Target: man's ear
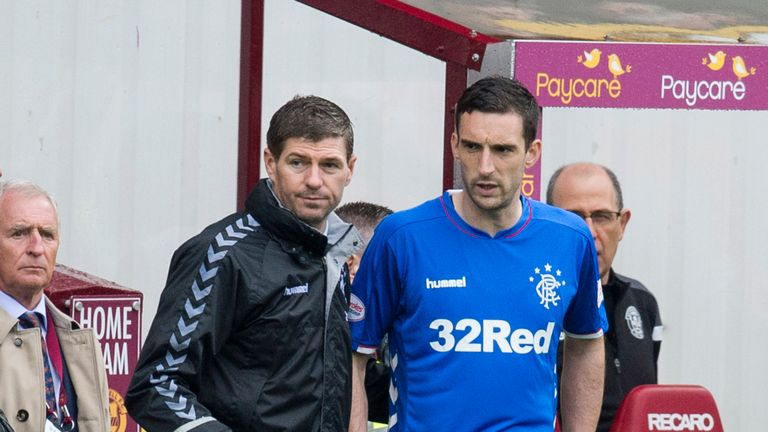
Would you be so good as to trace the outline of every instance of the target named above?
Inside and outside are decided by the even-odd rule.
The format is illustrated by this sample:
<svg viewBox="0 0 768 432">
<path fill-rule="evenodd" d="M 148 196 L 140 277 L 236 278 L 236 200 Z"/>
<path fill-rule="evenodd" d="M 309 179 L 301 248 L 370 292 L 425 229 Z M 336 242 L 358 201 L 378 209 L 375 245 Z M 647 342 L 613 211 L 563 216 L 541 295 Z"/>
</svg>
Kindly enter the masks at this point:
<svg viewBox="0 0 768 432">
<path fill-rule="evenodd" d="M 621 226 L 621 230 L 619 238 L 620 241 L 623 237 L 624 231 L 628 223 L 631 218 L 631 210 L 627 208 L 623 209 L 622 209 L 621 213 L 619 216 L 619 221 Z"/>
<path fill-rule="evenodd" d="M 451 148 L 453 155 L 454 159 L 458 160 L 458 150 L 459 138 L 456 132 L 454 131 L 451 136 Z"/>
<path fill-rule="evenodd" d="M 361 260 L 361 255 L 357 254 L 350 255 L 347 259 L 347 263 L 349 270 L 350 282 L 352 282 L 355 276 L 360 264 Z"/>
<path fill-rule="evenodd" d="M 541 153 L 541 146 L 542 144 L 540 139 L 535 139 L 531 144 L 526 152 L 525 161 L 525 167 L 530 168 L 536 164 L 540 157 Z"/>
<path fill-rule="evenodd" d="M 265 148 L 263 154 L 264 161 L 266 170 L 269 177 L 274 183 L 275 180 L 275 176 L 277 169 L 277 161 L 272 153 L 269 148 Z"/>
<path fill-rule="evenodd" d="M 351 181 L 353 176 L 357 158 L 355 154 L 352 154 L 348 162 L 348 168 L 349 168 L 346 180 L 345 181 L 345 186 L 349 185 Z"/>
</svg>

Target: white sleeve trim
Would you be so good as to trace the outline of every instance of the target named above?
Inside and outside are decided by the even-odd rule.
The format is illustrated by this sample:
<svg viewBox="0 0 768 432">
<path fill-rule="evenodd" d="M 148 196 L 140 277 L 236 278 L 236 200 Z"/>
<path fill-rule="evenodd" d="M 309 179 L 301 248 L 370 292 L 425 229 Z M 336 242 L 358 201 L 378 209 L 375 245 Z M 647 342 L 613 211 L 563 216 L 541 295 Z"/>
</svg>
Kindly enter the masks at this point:
<svg viewBox="0 0 768 432">
<path fill-rule="evenodd" d="M 205 416 L 197 419 L 193 421 L 187 423 L 174 430 L 174 432 L 186 432 L 191 430 L 201 425 L 213 421 L 217 420 L 213 417 L 209 416 Z"/>
<path fill-rule="evenodd" d="M 663 325 L 658 325 L 660 326 L 655 326 L 653 329 L 652 336 L 652 340 L 655 341 L 662 341 Z"/>
<path fill-rule="evenodd" d="M 372 348 L 365 346 L 360 345 L 356 350 L 357 353 L 368 355 L 372 355 L 376 353 L 376 348 Z"/>
<path fill-rule="evenodd" d="M 602 336 L 603 336 L 603 330 L 601 329 L 597 331 L 597 332 L 589 334 L 576 334 L 565 331 L 566 336 L 567 336 L 574 339 L 596 339 Z"/>
</svg>

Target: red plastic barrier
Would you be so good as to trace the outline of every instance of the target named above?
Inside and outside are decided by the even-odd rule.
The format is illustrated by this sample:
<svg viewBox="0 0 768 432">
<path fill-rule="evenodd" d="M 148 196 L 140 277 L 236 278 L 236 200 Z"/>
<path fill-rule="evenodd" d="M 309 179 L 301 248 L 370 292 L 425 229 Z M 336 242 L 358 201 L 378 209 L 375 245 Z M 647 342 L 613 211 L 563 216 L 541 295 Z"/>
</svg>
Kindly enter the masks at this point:
<svg viewBox="0 0 768 432">
<path fill-rule="evenodd" d="M 712 432 L 722 432 L 723 428 L 717 407 L 714 398 L 706 388 L 696 385 L 642 385 L 631 390 L 627 395 L 620 406 L 610 432 L 652 432 L 661 431 Z"/>
</svg>

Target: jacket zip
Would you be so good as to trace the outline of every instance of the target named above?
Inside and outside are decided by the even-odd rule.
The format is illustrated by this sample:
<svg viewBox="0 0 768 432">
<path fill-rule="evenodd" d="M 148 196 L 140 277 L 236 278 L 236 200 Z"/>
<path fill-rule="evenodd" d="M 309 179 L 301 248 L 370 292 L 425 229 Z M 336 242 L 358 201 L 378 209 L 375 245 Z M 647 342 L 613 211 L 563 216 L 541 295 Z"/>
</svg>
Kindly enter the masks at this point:
<svg viewBox="0 0 768 432">
<path fill-rule="evenodd" d="M 323 346 L 322 376 L 323 376 L 322 388 L 320 420 L 320 431 L 324 431 L 325 398 L 326 400 L 326 374 L 327 352 L 327 339 L 328 321 L 330 314 L 330 312 L 326 317 L 325 310 L 327 306 L 325 304 L 328 300 L 328 284 L 327 280 L 328 276 L 328 270 L 326 257 L 324 255 L 322 258 L 324 281 L 325 290 L 324 288 L 323 314 L 325 318 L 324 317 Z"/>
</svg>

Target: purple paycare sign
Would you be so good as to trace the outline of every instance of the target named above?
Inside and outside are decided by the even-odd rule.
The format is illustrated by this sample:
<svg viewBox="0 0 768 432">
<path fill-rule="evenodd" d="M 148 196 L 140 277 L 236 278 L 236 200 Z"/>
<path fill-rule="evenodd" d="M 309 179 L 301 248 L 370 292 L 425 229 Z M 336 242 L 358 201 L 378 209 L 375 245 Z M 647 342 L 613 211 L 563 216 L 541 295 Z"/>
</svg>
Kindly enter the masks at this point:
<svg viewBox="0 0 768 432">
<path fill-rule="evenodd" d="M 515 45 L 515 77 L 529 88 L 543 107 L 648 108 L 719 110 L 768 110 L 768 46 L 655 44 L 646 43 L 571 42 L 518 41 Z"/>
</svg>

